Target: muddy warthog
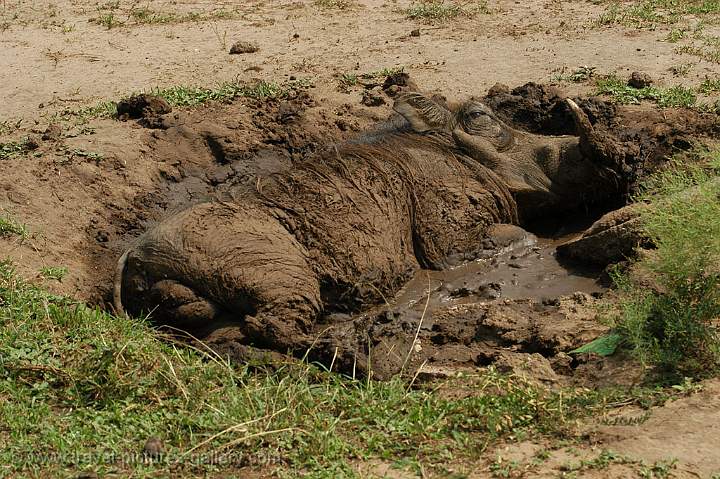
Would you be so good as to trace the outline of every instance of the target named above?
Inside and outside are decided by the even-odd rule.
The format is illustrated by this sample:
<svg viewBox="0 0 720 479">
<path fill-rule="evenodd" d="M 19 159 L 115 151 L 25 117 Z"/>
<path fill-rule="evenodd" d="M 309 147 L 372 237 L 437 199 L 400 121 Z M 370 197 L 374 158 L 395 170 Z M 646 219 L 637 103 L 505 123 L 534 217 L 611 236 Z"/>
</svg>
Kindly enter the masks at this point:
<svg viewBox="0 0 720 479">
<path fill-rule="evenodd" d="M 352 312 L 394 293 L 417 268 L 441 268 L 474 258 L 489 225 L 496 223 L 519 223 L 518 210 L 538 212 L 553 205 L 574 206 L 607 186 L 603 170 L 595 158 L 603 152 L 584 113 L 569 100 L 581 137 L 547 137 L 514 130 L 503 123 L 483 104 L 472 100 L 450 107 L 419 93 L 407 93 L 397 99 L 394 108 L 404 119 L 401 126 L 334 147 L 297 164 L 290 170 L 258 181 L 256 188 L 232 202 L 200 203 L 166 219 L 142 235 L 119 261 L 115 287 L 115 308 L 136 314 L 152 311 L 155 321 L 190 330 L 216 323 L 235 322 L 249 345 L 285 349 L 309 345 L 311 326 L 320 316 L 333 312 Z"/>
</svg>

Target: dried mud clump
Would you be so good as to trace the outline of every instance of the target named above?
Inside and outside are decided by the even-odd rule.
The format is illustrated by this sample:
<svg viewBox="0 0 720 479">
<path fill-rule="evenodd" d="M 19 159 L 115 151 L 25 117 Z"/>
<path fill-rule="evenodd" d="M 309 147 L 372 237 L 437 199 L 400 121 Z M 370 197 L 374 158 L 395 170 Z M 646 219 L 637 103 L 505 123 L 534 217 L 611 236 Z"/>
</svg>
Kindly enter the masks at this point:
<svg viewBox="0 0 720 479">
<path fill-rule="evenodd" d="M 253 42 L 243 41 L 239 41 L 231 46 L 229 53 L 232 54 L 246 54 L 258 52 L 260 48 L 258 44 Z"/>
<path fill-rule="evenodd" d="M 146 118 L 159 115 L 170 113 L 173 109 L 166 100 L 158 96 L 149 94 L 139 94 L 117 102 L 117 112 L 118 118 L 122 120 Z"/>
</svg>

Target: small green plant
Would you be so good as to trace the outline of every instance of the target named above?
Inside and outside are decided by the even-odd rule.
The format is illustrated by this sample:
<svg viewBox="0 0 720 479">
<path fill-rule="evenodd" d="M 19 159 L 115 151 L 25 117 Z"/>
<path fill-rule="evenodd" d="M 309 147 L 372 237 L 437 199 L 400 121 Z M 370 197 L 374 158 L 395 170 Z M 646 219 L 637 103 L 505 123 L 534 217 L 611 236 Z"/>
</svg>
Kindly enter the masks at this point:
<svg viewBox="0 0 720 479">
<path fill-rule="evenodd" d="M 108 30 L 124 25 L 124 21 L 118 20 L 113 12 L 108 13 L 100 14 L 97 18 L 93 19 L 94 22 L 105 27 Z"/>
<path fill-rule="evenodd" d="M 609 95 L 614 102 L 622 104 L 637 104 L 644 100 L 650 100 L 662 107 L 690 107 L 696 104 L 697 97 L 693 89 L 679 85 L 664 89 L 650 86 L 642 88 L 631 87 L 624 81 L 615 75 L 607 75 L 596 80 L 596 94 Z"/>
<path fill-rule="evenodd" d="M 712 79 L 706 78 L 701 84 L 699 88 L 699 92 L 705 94 L 709 94 L 713 93 L 720 92 L 720 79 Z"/>
<path fill-rule="evenodd" d="M 30 235 L 26 226 L 16 220 L 8 214 L 4 213 L 5 214 L 0 214 L 0 238 L 6 238 L 14 236 L 18 236 L 22 238 L 26 238 Z"/>
<path fill-rule="evenodd" d="M 147 7 L 132 9 L 130 14 L 136 23 L 141 24 L 166 24 L 178 22 L 178 17 L 174 14 L 169 14 L 157 12 Z"/>
<path fill-rule="evenodd" d="M 498 457 L 490 466 L 490 471 L 492 472 L 492 476 L 496 478 L 507 478 L 512 477 L 513 471 L 517 470 L 520 466 L 520 463 L 517 461 L 505 461 L 502 457 Z"/>
<path fill-rule="evenodd" d="M 681 76 L 687 76 L 689 72 L 690 72 L 694 65 L 691 63 L 682 63 L 684 64 L 680 64 L 672 66 L 669 70 L 674 74 L 672 75 Z"/>
<path fill-rule="evenodd" d="M 22 123 L 23 119 L 18 119 L 16 120 L 6 120 L 0 121 L 0 135 L 5 134 L 13 133 L 19 129 Z"/>
<path fill-rule="evenodd" d="M 676 43 L 685 37 L 686 31 L 687 30 L 681 29 L 672 29 L 668 34 L 664 40 L 670 43 Z"/>
<path fill-rule="evenodd" d="M 598 25 L 605 25 L 620 24 L 636 28 L 653 29 L 660 25 L 668 25 L 675 24 L 688 17 L 693 16 L 697 17 L 714 16 L 720 14 L 720 3 L 713 0 L 686 1 L 670 0 L 640 0 L 631 2 L 623 2 L 613 1 L 597 20 Z"/>
<path fill-rule="evenodd" d="M 13 141 L 2 143 L 0 143 L 0 160 L 6 160 L 18 156 L 22 155 L 34 149 L 37 145 L 34 145 L 28 137 L 20 141 Z"/>
<path fill-rule="evenodd" d="M 670 477 L 672 470 L 676 468 L 677 458 L 665 461 L 656 461 L 653 465 L 640 467 L 639 477 L 646 479 L 666 479 Z"/>
<path fill-rule="evenodd" d="M 479 13 L 490 13 L 488 6 L 486 1 L 480 1 L 460 3 L 455 1 L 435 0 L 421 0 L 413 2 L 404 12 L 410 18 L 429 22 L 440 21 L 446 21 L 461 16 L 473 16 Z"/>
<path fill-rule="evenodd" d="M 67 275 L 68 271 L 67 267 L 53 267 L 47 266 L 49 267 L 44 267 L 40 269 L 40 276 L 46 279 L 50 279 L 60 281 Z"/>
<path fill-rule="evenodd" d="M 336 9 L 343 10 L 348 9 L 355 5 L 355 2 L 352 0 L 315 0 L 314 3 L 317 7 L 324 9 Z"/>
<path fill-rule="evenodd" d="M 561 73 L 555 77 L 555 81 L 580 83 L 587 81 L 595 75 L 596 67 L 586 66 L 580 66 L 580 67 L 568 74 Z"/>
</svg>

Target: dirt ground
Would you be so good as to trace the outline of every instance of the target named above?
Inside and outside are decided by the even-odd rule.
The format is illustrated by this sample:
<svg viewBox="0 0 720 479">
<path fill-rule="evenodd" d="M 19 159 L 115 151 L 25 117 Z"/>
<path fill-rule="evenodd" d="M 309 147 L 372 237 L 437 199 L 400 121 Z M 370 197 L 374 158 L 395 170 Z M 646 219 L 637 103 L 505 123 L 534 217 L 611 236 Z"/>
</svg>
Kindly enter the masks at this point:
<svg viewBox="0 0 720 479">
<path fill-rule="evenodd" d="M 625 77 L 635 70 L 647 73 L 660 85 L 696 85 L 720 72 L 718 64 L 680 53 L 665 39 L 672 26 L 648 29 L 596 24 L 607 4 L 581 1 L 490 1 L 489 12 L 432 23 L 409 19 L 403 11 L 410 2 L 360 0 L 345 8 L 323 6 L 333 2 L 289 1 L 225 2 L 160 1 L 103 3 L 59 0 L 50 5 L 10 0 L 0 5 L 0 96 L 0 144 L 30 136 L 39 144 L 29 153 L 0 159 L 0 212 L 28 226 L 27 237 L 0 237 L 0 259 L 10 258 L 23 276 L 43 281 L 50 289 L 94 304 L 107 305 L 116 261 L 131 240 L 168 213 L 202 198 L 221 196 L 261 175 L 281 170 L 330 143 L 350 138 L 390 116 L 392 99 L 377 87 L 371 90 L 379 105 L 363 99 L 364 85 L 343 85 L 342 78 L 402 67 L 421 88 L 454 99 L 485 95 L 497 82 L 515 88 L 530 82 L 556 85 L 564 96 L 592 96 L 592 84 L 559 81 L 557 77 L 584 66 Z M 378 356 L 416 349 L 407 369 L 416 370 L 426 361 L 425 376 L 441 377 L 492 363 L 552 387 L 559 385 L 597 386 L 610 383 L 634 384 L 630 366 L 592 359 L 574 360 L 564 353 L 605 331 L 595 320 L 597 297 L 605 290 L 600 270 L 569 272 L 553 260 L 554 239 L 542 238 L 536 243 L 519 242 L 486 267 L 473 266 L 450 274 L 418 275 L 388 306 L 367 317 L 392 319 L 372 322 Z M 487 477 L 487 468 L 501 457 L 522 465 L 509 472 L 514 477 L 555 477 L 569 473 L 567 463 L 610 450 L 649 464 L 675 458 L 674 477 L 711 477 L 720 471 L 717 455 L 720 406 L 717 381 L 708 381 L 698 393 L 653 410 L 647 420 L 583 425 L 573 448 L 554 448 L 548 461 L 530 466 L 533 456 L 547 444 L 515 444 L 491 452 L 472 465 L 457 465 L 472 477 Z M 153 125 L 102 118 L 85 122 L 61 113 L 86 108 L 136 92 L 181 85 L 211 87 L 230 80 L 295 85 L 284 100 L 239 99 L 174 110 Z M 631 107 L 612 115 L 614 132 L 628 144 L 646 145 L 634 158 L 656 159 L 695 136 L 706 138 L 718 132 L 713 116 L 657 109 L 649 121 L 646 107 Z M 498 98 L 495 106 L 518 125 L 554 134 L 542 120 L 513 117 L 512 104 Z M 576 472 L 578 477 L 628 477 L 639 472 L 635 465 L 614 463 L 609 470 Z M 381 464 L 359 464 L 364 474 L 389 477 L 397 473 Z M 233 56 L 227 52 L 236 41 L 256 43 L 258 51 Z M 42 268 L 67 267 L 62 282 L 42 277 Z M 427 300 L 433 315 L 414 339 L 413 333 Z M 146 22 L 130 12 L 140 7 L 152 13 Z M 505 280 L 500 299 L 489 285 Z M 639 414 L 630 406 L 619 408 L 619 414 Z M 545 280 L 522 281 L 542 271 Z M 482 317 L 484 336 L 472 327 Z M 530 102 L 524 111 L 549 107 Z M 680 76 L 678 65 L 693 64 Z M 532 282 L 531 292 L 515 287 Z M 388 345 L 387 337 L 404 338 Z"/>
</svg>

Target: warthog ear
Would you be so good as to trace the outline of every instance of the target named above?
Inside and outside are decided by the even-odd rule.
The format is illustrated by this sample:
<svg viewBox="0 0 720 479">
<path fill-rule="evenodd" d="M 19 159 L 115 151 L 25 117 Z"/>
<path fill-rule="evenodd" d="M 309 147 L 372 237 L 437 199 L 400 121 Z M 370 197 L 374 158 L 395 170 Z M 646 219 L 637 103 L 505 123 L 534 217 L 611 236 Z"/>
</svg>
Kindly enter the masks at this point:
<svg viewBox="0 0 720 479">
<path fill-rule="evenodd" d="M 449 126 L 451 121 L 452 116 L 449 110 L 432 99 L 420 93 L 410 92 L 401 95 L 396 98 L 393 108 L 408 121 L 413 129 L 418 132 L 424 132 L 430 130 L 445 128 Z"/>
</svg>

